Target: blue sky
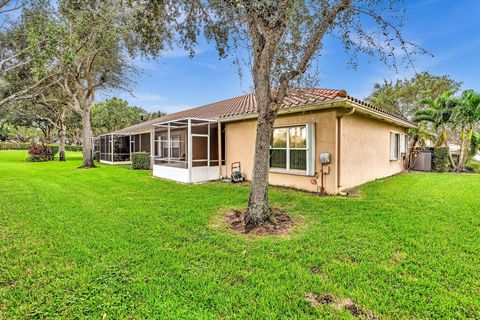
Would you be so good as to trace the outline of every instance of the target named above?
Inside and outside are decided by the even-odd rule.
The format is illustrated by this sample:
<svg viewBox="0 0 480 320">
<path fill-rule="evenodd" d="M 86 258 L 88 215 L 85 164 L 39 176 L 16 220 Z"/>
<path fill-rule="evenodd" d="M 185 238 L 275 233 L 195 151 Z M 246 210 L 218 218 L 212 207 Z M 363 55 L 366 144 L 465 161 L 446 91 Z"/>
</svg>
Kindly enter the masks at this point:
<svg viewBox="0 0 480 320">
<path fill-rule="evenodd" d="M 191 60 L 183 50 L 173 50 L 157 60 L 137 60 L 136 65 L 143 69 L 143 73 L 138 77 L 132 91 L 134 96 L 124 93 L 114 93 L 108 94 L 119 96 L 136 105 L 151 111 L 163 111 L 169 113 L 252 92 L 250 73 L 246 73 L 243 80 L 239 79 L 236 67 L 231 59 L 219 60 L 213 45 L 205 43 L 199 46 L 196 56 Z M 407 21 L 404 31 L 405 38 L 428 50 L 435 57 L 425 56 L 417 57 L 416 66 L 417 71 L 426 71 L 440 75 L 446 74 L 458 81 L 463 81 L 465 89 L 474 89 L 480 92 L 480 33 L 480 20 L 478 16 L 480 9 L 480 0 L 419 0 L 407 2 Z M 375 58 L 360 55 L 358 68 L 353 69 L 347 65 L 348 58 L 339 42 L 328 37 L 324 42 L 324 51 L 316 63 L 320 68 L 319 88 L 341 88 L 347 90 L 349 94 L 358 98 L 365 98 L 370 93 L 374 83 L 406 77 L 413 75 L 413 70 L 402 68 L 397 72 L 384 65 Z"/>
</svg>

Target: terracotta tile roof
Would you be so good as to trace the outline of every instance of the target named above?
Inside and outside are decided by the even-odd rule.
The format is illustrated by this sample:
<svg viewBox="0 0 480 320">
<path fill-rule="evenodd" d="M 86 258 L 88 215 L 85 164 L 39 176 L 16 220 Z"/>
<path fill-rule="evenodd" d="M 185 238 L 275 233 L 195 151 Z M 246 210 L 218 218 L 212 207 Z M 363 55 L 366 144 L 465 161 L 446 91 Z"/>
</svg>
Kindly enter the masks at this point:
<svg viewBox="0 0 480 320">
<path fill-rule="evenodd" d="M 219 120 L 233 118 L 256 113 L 258 109 L 254 93 L 241 96 L 174 113 L 158 118 L 154 119 L 114 132 L 117 133 L 132 133 L 146 131 L 151 129 L 152 125 L 163 122 L 180 119 L 189 118 L 210 119 Z M 389 112 L 352 97 L 348 95 L 345 90 L 337 90 L 309 88 L 307 89 L 290 89 L 280 109 L 292 108 L 342 100 L 347 100 L 355 103 L 377 112 L 392 116 L 400 120 L 409 122 L 405 117 L 393 112 Z"/>
<path fill-rule="evenodd" d="M 373 105 L 369 103 L 353 97 L 351 96 L 347 96 L 346 99 L 350 101 L 365 107 L 372 110 L 388 115 L 389 115 L 403 121 L 413 124 L 410 120 L 399 113 L 394 111 L 388 111 L 382 108 Z"/>
</svg>

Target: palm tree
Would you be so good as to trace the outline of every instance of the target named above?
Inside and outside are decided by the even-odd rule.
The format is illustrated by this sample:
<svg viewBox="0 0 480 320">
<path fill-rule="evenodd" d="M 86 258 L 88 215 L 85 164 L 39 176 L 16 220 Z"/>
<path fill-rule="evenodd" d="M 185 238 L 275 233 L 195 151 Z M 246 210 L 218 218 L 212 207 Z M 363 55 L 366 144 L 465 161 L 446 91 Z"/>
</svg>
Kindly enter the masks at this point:
<svg viewBox="0 0 480 320">
<path fill-rule="evenodd" d="M 449 161 L 452 168 L 456 170 L 456 165 L 450 151 L 448 142 L 447 127 L 452 124 L 453 114 L 458 102 L 453 96 L 453 92 L 447 91 L 435 99 L 423 99 L 419 102 L 428 108 L 415 112 L 414 121 L 418 123 L 424 122 L 431 123 L 431 124 L 436 132 L 440 131 L 435 147 L 443 146 L 442 145 L 446 147 Z"/>
<path fill-rule="evenodd" d="M 480 94 L 475 92 L 472 90 L 465 90 L 458 101 L 458 107 L 454 109 L 453 117 L 453 121 L 456 126 L 461 128 L 460 136 L 461 146 L 458 166 L 460 170 L 465 170 L 466 163 L 468 158 L 470 149 L 472 144 L 472 140 L 474 133 L 474 129 L 480 122 Z"/>
</svg>

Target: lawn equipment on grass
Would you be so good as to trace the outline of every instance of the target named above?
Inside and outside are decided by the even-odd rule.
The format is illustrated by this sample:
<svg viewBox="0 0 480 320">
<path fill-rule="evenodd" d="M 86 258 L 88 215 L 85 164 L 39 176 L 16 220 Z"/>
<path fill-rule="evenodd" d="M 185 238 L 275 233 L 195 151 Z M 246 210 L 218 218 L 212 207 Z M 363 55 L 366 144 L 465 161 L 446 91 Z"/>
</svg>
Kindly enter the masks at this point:
<svg viewBox="0 0 480 320">
<path fill-rule="evenodd" d="M 245 181 L 245 178 L 241 171 L 241 166 L 240 162 L 233 162 L 231 165 L 231 179 L 232 183 L 241 182 Z"/>
</svg>

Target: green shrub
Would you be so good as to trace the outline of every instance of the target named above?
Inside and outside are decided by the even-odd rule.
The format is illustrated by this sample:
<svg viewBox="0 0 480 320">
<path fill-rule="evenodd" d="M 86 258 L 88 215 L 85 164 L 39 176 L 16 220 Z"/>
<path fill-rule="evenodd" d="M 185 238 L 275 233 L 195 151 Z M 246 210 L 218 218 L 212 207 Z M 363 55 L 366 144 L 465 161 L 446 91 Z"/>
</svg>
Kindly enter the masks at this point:
<svg viewBox="0 0 480 320">
<path fill-rule="evenodd" d="M 95 151 L 94 154 L 94 160 L 96 161 L 100 161 L 100 153 L 99 151 Z"/>
<path fill-rule="evenodd" d="M 467 163 L 466 168 L 468 171 L 480 173 L 480 162 L 479 162 L 476 161 L 472 160 Z"/>
<path fill-rule="evenodd" d="M 144 152 L 139 152 L 135 153 L 132 153 L 131 155 L 132 169 L 139 170 L 149 170 L 150 168 L 150 157 L 148 153 Z"/>
<path fill-rule="evenodd" d="M 49 144 L 45 146 L 49 148 L 50 148 L 52 156 L 53 157 L 54 157 L 58 154 L 59 150 L 59 146 L 55 144 Z"/>
<path fill-rule="evenodd" d="M 44 160 L 41 156 L 35 155 L 31 155 L 33 156 L 28 156 L 26 159 L 27 162 L 44 162 L 49 160 Z"/>
<path fill-rule="evenodd" d="M 433 162 L 433 170 L 437 172 L 445 172 L 449 170 L 450 165 L 448 157 L 448 152 L 449 152 L 448 148 L 444 147 L 436 147 L 435 149 L 434 147 Z"/>
<path fill-rule="evenodd" d="M 32 145 L 29 143 L 25 143 L 7 142 L 0 142 L 0 150 L 28 150 L 28 148 Z"/>
<path fill-rule="evenodd" d="M 52 153 L 52 148 L 44 145 L 42 144 L 33 144 L 28 148 L 28 152 L 29 156 L 27 157 L 26 161 L 31 162 L 38 162 L 51 161 L 55 158 L 54 157 Z"/>
</svg>

